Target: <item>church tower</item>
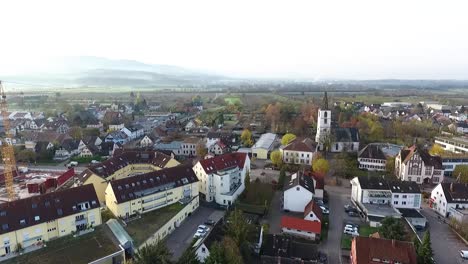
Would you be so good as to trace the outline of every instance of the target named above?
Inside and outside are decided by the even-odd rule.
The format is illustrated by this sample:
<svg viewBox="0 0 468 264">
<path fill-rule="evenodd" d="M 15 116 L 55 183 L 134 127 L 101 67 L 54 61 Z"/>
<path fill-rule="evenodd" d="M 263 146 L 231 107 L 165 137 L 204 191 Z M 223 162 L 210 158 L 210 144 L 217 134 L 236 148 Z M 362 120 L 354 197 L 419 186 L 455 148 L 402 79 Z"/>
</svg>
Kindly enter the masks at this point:
<svg viewBox="0 0 468 264">
<path fill-rule="evenodd" d="M 327 92 L 325 92 L 323 100 L 322 106 L 318 111 L 317 125 L 317 129 L 315 141 L 318 143 L 322 143 L 321 142 L 325 136 L 330 134 L 331 130 L 331 110 L 329 110 Z"/>
</svg>

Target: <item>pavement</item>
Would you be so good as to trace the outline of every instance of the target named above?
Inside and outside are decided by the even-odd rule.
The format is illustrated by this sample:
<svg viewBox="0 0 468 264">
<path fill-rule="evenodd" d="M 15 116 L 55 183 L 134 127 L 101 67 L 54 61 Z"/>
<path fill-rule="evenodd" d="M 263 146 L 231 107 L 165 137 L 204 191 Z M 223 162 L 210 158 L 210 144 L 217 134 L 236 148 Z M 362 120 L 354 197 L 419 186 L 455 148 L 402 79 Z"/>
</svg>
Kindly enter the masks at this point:
<svg viewBox="0 0 468 264">
<path fill-rule="evenodd" d="M 438 215 L 431 209 L 427 207 L 427 204 L 423 204 L 423 210 L 421 210 L 421 214 L 425 216 L 429 224 L 428 228 L 429 228 L 431 235 L 431 242 L 434 255 L 434 260 L 439 264 L 443 264 L 447 263 L 454 264 L 468 263 L 468 260 L 463 260 L 459 254 L 459 250 L 468 250 L 468 246 L 452 231 L 448 224 L 444 223 L 444 219 L 447 223 L 448 220 L 441 217 L 439 221 Z"/>
<path fill-rule="evenodd" d="M 360 223 L 360 218 L 352 217 L 347 216 L 344 210 L 344 205 L 350 204 L 351 188 L 339 186 L 327 186 L 325 188 L 328 194 L 329 199 L 328 202 L 328 206 L 330 211 L 329 220 L 329 225 L 328 238 L 319 245 L 319 250 L 328 255 L 328 263 L 342 264 L 347 263 L 347 259 L 341 256 L 350 254 L 347 252 L 342 252 L 341 247 L 341 238 L 343 234 L 343 226 L 344 222 L 349 222 Z"/>
<path fill-rule="evenodd" d="M 183 221 L 179 227 L 174 230 L 171 234 L 167 236 L 166 240 L 166 244 L 169 249 L 173 255 L 172 256 L 173 260 L 177 260 L 190 245 L 193 241 L 193 237 L 199 225 L 204 224 L 205 221 L 209 219 L 210 220 L 218 221 L 225 215 L 225 211 L 215 209 L 210 207 L 200 206 L 194 213 Z"/>
<path fill-rule="evenodd" d="M 282 209 L 282 201 L 283 191 L 276 191 L 272 199 L 266 220 L 265 222 L 269 224 L 269 233 L 272 234 L 276 234 L 281 233 L 281 230 L 280 223 L 283 210 Z"/>
<path fill-rule="evenodd" d="M 67 171 L 68 169 L 67 167 L 58 165 L 29 165 L 28 168 L 30 171 L 34 171 L 53 172 L 58 172 Z M 88 167 L 84 166 L 77 166 L 72 168 L 76 169 L 75 170 L 75 173 L 80 173 L 86 169 Z M 4 168 L 3 164 L 2 166 L 1 164 L 0 169 L 3 170 Z"/>
</svg>

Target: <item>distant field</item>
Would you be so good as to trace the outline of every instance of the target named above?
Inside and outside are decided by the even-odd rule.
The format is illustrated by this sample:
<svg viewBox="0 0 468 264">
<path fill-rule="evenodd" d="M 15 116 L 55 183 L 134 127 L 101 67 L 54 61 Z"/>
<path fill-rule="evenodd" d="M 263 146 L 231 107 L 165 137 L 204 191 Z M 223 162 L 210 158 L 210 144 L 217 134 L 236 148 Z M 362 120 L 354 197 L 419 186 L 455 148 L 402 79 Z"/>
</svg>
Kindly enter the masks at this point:
<svg viewBox="0 0 468 264">
<path fill-rule="evenodd" d="M 224 98 L 225 102 L 227 102 L 229 104 L 236 104 L 236 103 L 240 104 L 242 103 L 240 98 L 238 97 L 226 97 Z"/>
</svg>

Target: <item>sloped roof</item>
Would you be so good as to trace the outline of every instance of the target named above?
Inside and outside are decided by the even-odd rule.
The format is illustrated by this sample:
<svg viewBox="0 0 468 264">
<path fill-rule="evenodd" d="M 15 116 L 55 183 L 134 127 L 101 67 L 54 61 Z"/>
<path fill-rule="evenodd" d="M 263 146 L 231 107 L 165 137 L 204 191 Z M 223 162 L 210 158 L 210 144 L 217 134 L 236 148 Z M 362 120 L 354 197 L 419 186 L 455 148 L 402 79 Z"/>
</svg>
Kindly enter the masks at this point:
<svg viewBox="0 0 468 264">
<path fill-rule="evenodd" d="M 288 184 L 288 185 L 285 186 L 284 191 L 288 190 L 297 186 L 301 186 L 312 193 L 315 193 L 314 184 L 312 177 L 308 176 L 303 173 L 303 171 L 299 171 L 292 175 L 291 174 L 291 178 Z"/>
<path fill-rule="evenodd" d="M 79 203 L 88 202 L 91 210 L 100 206 L 94 187 L 90 184 L 68 189 L 62 190 L 28 198 L 0 204 L 0 234 L 6 233 L 42 223 L 75 214 L 80 212 L 80 209 L 76 207 Z M 24 219 L 24 224 L 19 223 Z"/>
<path fill-rule="evenodd" d="M 180 165 L 178 166 L 148 173 L 111 181 L 110 183 L 116 197 L 117 203 L 121 203 L 141 197 L 156 193 L 165 191 L 166 190 L 193 183 L 199 181 L 190 165 Z"/>
<path fill-rule="evenodd" d="M 428 151 L 425 149 L 420 149 L 413 145 L 413 146 L 401 150 L 401 159 L 403 163 L 407 163 L 415 154 L 419 154 L 425 165 L 426 166 L 432 166 L 436 169 L 442 169 L 442 160 L 440 156 L 434 156 L 430 155 Z"/>
<path fill-rule="evenodd" d="M 297 241 L 292 237 L 284 235 L 266 234 L 262 246 L 262 255 L 266 256 L 287 258 L 296 260 L 298 259 L 307 261 L 308 260 L 317 260 L 319 256 L 317 248 L 317 245 L 309 243 L 305 243 Z M 279 262 L 275 259 L 275 263 Z M 290 263 L 289 261 L 284 263 Z M 299 263 L 298 261 L 293 263 Z"/>
<path fill-rule="evenodd" d="M 392 193 L 417 193 L 415 194 L 421 193 L 421 191 L 418 184 L 416 182 L 410 181 L 388 181 L 388 185 Z"/>
<path fill-rule="evenodd" d="M 441 184 L 447 203 L 468 203 L 468 184 L 464 183 L 441 183 Z"/>
<path fill-rule="evenodd" d="M 353 239 L 356 249 L 355 257 L 358 264 L 363 264 L 372 263 L 372 259 L 377 258 L 381 260 L 388 260 L 392 262 L 392 263 L 397 262 L 408 264 L 417 264 L 417 260 L 416 253 L 413 243 L 409 242 L 376 238 L 372 237 L 366 237 L 358 236 Z"/>
<path fill-rule="evenodd" d="M 305 217 L 311 213 L 309 212 L 313 212 L 322 222 L 323 216 L 322 211 L 318 204 L 313 201 L 315 200 L 311 200 L 305 207 L 304 212 L 304 217 Z"/>
<path fill-rule="evenodd" d="M 288 216 L 282 216 L 281 219 L 281 227 L 283 228 L 287 228 L 305 231 L 310 232 L 317 234 L 321 234 L 321 222 L 315 221 L 310 221 L 299 218 Z"/>
<path fill-rule="evenodd" d="M 201 165 L 207 174 L 235 167 L 242 169 L 244 166 L 245 161 L 247 156 L 246 153 L 241 153 L 237 152 L 235 153 L 229 153 L 217 156 L 212 158 L 204 159 L 199 161 Z"/>
<path fill-rule="evenodd" d="M 369 176 L 359 176 L 358 179 L 360 185 L 362 189 L 384 190 L 390 190 L 388 183 L 381 177 L 379 177 L 373 176 L 375 177 Z"/>
<path fill-rule="evenodd" d="M 357 128 L 344 128 L 338 127 L 333 130 L 334 140 L 334 142 L 359 142 L 359 132 Z"/>
<path fill-rule="evenodd" d="M 315 152 L 317 144 L 313 140 L 309 138 L 301 139 L 296 138 L 295 140 L 294 140 L 289 144 L 284 147 L 283 150 L 295 151 L 310 152 Z"/>
<path fill-rule="evenodd" d="M 369 144 L 366 146 L 359 152 L 358 157 L 361 158 L 375 159 L 386 160 L 385 154 L 383 152 L 378 145 Z"/>
<path fill-rule="evenodd" d="M 262 134 L 259 139 L 252 147 L 252 149 L 259 148 L 261 148 L 271 150 L 274 146 L 274 144 L 277 139 L 277 135 L 272 133 L 264 133 L 266 134 Z"/>
</svg>

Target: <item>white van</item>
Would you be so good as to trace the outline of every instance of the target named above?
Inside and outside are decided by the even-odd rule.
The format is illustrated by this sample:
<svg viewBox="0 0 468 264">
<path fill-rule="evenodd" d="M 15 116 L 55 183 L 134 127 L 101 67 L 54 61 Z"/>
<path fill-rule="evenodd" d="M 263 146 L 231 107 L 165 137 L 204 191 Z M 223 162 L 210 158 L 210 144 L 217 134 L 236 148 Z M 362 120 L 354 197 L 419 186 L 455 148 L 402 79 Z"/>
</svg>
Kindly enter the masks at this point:
<svg viewBox="0 0 468 264">
<path fill-rule="evenodd" d="M 468 250 L 460 250 L 460 256 L 464 259 L 468 259 Z"/>
</svg>

